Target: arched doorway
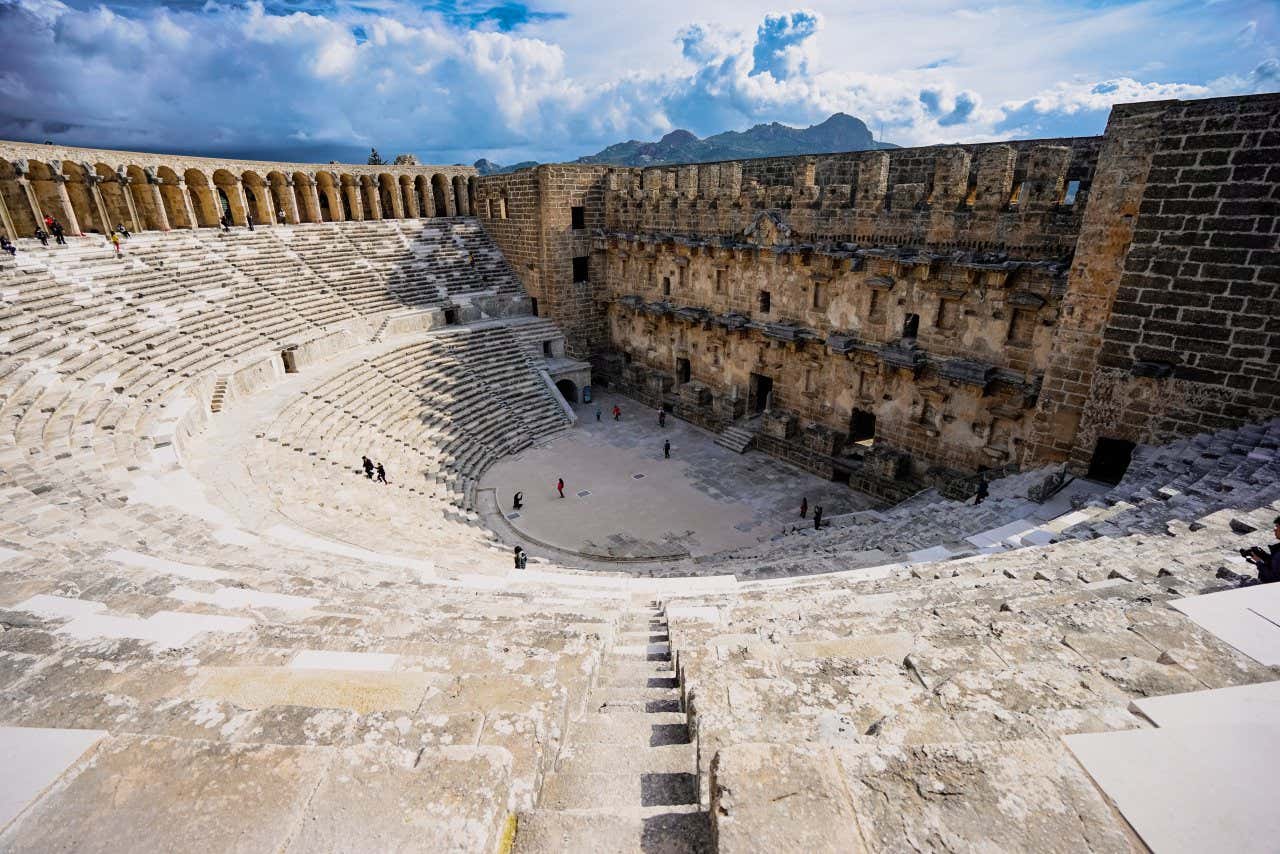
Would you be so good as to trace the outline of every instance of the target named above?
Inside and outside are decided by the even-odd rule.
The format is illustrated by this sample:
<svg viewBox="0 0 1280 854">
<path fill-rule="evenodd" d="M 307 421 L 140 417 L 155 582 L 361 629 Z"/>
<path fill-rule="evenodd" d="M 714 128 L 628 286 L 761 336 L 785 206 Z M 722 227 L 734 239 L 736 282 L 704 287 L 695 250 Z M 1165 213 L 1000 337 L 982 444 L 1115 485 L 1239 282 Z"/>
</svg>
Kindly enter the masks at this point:
<svg viewBox="0 0 1280 854">
<path fill-rule="evenodd" d="M 572 404 L 578 402 L 578 390 L 576 384 L 570 380 L 566 379 L 561 379 L 556 381 L 556 387 L 565 400 Z"/>
<path fill-rule="evenodd" d="M 203 172 L 195 169 L 189 169 L 185 172 L 184 177 L 191 203 L 197 220 L 197 224 L 201 227 L 216 227 L 222 214 L 218 207 L 219 200 L 214 196 L 211 183 Z"/>
<path fill-rule="evenodd" d="M 469 213 L 469 208 L 467 204 L 467 187 L 465 179 L 461 176 L 455 176 L 453 180 L 454 198 L 454 210 L 456 216 L 467 216 Z"/>
<path fill-rule="evenodd" d="M 449 187 L 446 177 L 440 174 L 434 174 L 431 180 L 434 203 L 434 216 L 441 217 L 451 215 L 449 200 Z"/>
</svg>

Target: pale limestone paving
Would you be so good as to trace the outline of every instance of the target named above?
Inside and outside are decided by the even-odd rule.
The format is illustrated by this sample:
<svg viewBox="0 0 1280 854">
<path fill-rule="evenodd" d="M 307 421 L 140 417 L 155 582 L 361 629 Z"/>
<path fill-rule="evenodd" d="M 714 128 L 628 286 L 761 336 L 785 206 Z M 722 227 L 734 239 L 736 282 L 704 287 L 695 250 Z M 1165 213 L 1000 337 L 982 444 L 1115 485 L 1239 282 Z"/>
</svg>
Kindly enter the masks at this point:
<svg viewBox="0 0 1280 854">
<path fill-rule="evenodd" d="M 431 167 L 324 168 L 6 145 L 0 152 L 0 218 L 20 250 L 0 263 L 0 741 L 9 759 L 0 849 L 600 851 L 869 850 L 1169 851 L 1171 831 L 1205 849 L 1244 850 L 1274 837 L 1274 809 L 1257 769 L 1273 767 L 1276 669 L 1280 613 L 1237 550 L 1264 543 L 1280 507 L 1280 414 L 1274 405 L 1274 224 L 1276 95 L 1117 107 L 1103 138 L 954 146 L 633 170 L 559 165 L 472 181 L 469 170 Z M 97 234 L 45 249 L 28 236 L 45 205 L 87 232 L 132 222 L 122 259 Z M 223 190 L 236 224 L 257 207 L 257 230 L 212 228 L 214 190 Z M 827 514 L 822 531 L 796 518 L 800 496 Z M 364 477 L 361 454 L 385 464 L 388 485 Z M 990 488 L 982 504 L 967 503 L 981 464 Z M 1231 796 L 1227 805 L 1181 787 L 1187 781 Z M 1208 714 L 1231 734 L 1194 732 Z M 512 568 L 516 544 L 532 555 L 527 570 Z"/>
</svg>

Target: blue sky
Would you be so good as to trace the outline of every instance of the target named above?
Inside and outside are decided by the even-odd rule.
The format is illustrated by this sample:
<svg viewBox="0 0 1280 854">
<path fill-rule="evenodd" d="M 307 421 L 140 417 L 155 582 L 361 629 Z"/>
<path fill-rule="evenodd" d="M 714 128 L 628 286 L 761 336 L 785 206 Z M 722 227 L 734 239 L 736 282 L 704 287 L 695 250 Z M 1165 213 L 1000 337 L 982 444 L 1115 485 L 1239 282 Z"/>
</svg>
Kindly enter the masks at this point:
<svg viewBox="0 0 1280 854">
<path fill-rule="evenodd" d="M 318 161 L 362 159 L 372 145 L 385 156 L 410 151 L 426 162 L 566 160 L 629 138 L 654 139 L 679 126 L 704 135 L 773 120 L 804 127 L 840 110 L 858 116 L 889 141 L 905 145 L 1100 133 L 1112 103 L 1280 90 L 1280 4 L 1274 0 L 1056 0 L 813 2 L 803 6 L 730 0 L 606 4 L 593 0 L 511 2 L 364 0 L 184 0 L 99 3 L 82 0 L 0 0 L 0 137 L 119 148 Z"/>
</svg>

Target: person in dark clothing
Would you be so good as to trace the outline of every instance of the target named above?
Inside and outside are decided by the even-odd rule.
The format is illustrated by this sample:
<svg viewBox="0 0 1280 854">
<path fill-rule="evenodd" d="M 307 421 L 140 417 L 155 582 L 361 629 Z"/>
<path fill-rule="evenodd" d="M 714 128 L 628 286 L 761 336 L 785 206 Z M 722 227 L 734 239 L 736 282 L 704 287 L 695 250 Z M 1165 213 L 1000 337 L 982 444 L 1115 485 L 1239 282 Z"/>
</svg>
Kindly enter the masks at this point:
<svg viewBox="0 0 1280 854">
<path fill-rule="evenodd" d="M 66 245 L 65 234 L 63 227 L 60 222 L 54 219 L 50 227 L 50 231 L 54 236 L 56 244 L 61 245 Z"/>
<path fill-rule="evenodd" d="M 665 410 L 660 409 L 658 415 L 658 425 L 664 428 L 666 423 L 666 417 Z"/>
<path fill-rule="evenodd" d="M 229 213 L 224 213 L 220 220 L 221 227 L 224 232 L 228 232 L 230 230 L 231 218 Z"/>
<path fill-rule="evenodd" d="M 526 557 L 525 552 L 522 547 L 517 545 L 514 549 L 514 568 L 518 570 L 523 569 L 525 565 Z"/>
<path fill-rule="evenodd" d="M 387 485 L 388 483 L 385 470 L 382 464 L 380 462 L 376 465 L 377 481 Z"/>
<path fill-rule="evenodd" d="M 362 456 L 362 467 L 368 479 L 372 480 L 374 476 L 374 463 L 366 456 Z"/>
<path fill-rule="evenodd" d="M 0 235 L 0 251 L 6 252 L 12 256 L 16 256 L 16 247 L 9 241 L 8 237 L 4 235 Z"/>
<path fill-rule="evenodd" d="M 1255 547 L 1241 551 L 1242 556 L 1256 567 L 1258 571 L 1257 583 L 1264 584 L 1280 582 L 1280 515 L 1274 519 L 1274 535 L 1278 542 L 1272 544 L 1269 548 Z"/>
<path fill-rule="evenodd" d="M 664 454 L 664 458 L 669 459 L 670 457 L 670 453 L 671 445 L 669 440 L 665 440 L 663 448 Z"/>
<path fill-rule="evenodd" d="M 35 237 L 40 241 L 41 245 L 47 247 L 49 234 L 42 228 L 38 227 L 35 232 Z"/>
<path fill-rule="evenodd" d="M 557 485 L 557 489 L 560 498 L 564 498 L 564 483 L 563 478 L 558 478 Z"/>
<path fill-rule="evenodd" d="M 983 479 L 979 481 L 975 495 L 974 506 L 981 504 L 989 495 L 989 489 L 987 480 Z"/>
<path fill-rule="evenodd" d="M 807 518 L 808 509 L 808 505 L 807 496 L 802 497 L 802 501 L 800 507 L 800 518 Z"/>
<path fill-rule="evenodd" d="M 821 524 L 823 513 L 823 507 L 819 504 L 814 511 L 814 524 L 815 530 L 821 529 Z"/>
<path fill-rule="evenodd" d="M 252 214 L 247 214 L 246 218 L 248 230 L 253 231 L 254 229 L 254 222 Z"/>
<path fill-rule="evenodd" d="M 615 404 L 612 410 L 613 420 L 617 421 L 620 420 L 621 411 L 619 406 Z"/>
<path fill-rule="evenodd" d="M 127 239 L 131 237 L 131 234 L 124 225 L 123 223 L 118 224 L 114 230 L 124 238 Z"/>
<path fill-rule="evenodd" d="M 600 423 L 602 416 L 602 409 L 598 404 L 595 410 L 596 421 Z"/>
<path fill-rule="evenodd" d="M 513 497 L 513 509 L 517 511 L 521 509 L 523 505 L 523 494 L 521 491 L 517 491 Z"/>
</svg>

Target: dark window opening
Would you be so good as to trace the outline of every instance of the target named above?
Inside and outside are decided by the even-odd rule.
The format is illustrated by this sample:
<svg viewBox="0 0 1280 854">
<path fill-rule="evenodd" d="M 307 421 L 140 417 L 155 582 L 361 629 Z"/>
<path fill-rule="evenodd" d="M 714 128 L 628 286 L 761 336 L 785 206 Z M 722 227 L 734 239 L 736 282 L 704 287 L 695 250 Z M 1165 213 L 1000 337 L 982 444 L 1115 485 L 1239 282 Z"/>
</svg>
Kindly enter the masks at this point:
<svg viewBox="0 0 1280 854">
<path fill-rule="evenodd" d="M 758 414 L 763 412 L 770 406 L 773 383 L 772 378 L 751 372 L 749 381 L 748 408 L 752 414 Z"/>
<path fill-rule="evenodd" d="M 579 283 L 588 281 L 588 256 L 579 256 L 572 259 L 572 267 L 573 283 Z"/>
<path fill-rule="evenodd" d="M 1130 463 L 1136 443 L 1130 441 L 1108 438 L 1098 438 L 1086 477 L 1089 479 L 1113 485 L 1120 483 Z"/>
<path fill-rule="evenodd" d="M 553 357 L 552 342 L 548 340 L 549 341 L 543 341 L 542 344 L 543 355 L 547 357 Z"/>
<path fill-rule="evenodd" d="M 919 325 L 919 316 L 916 314 L 907 314 L 904 323 L 902 337 L 905 340 L 913 340 L 917 338 Z"/>
<path fill-rule="evenodd" d="M 445 325 L 457 325 L 459 321 L 458 310 L 457 308 L 446 308 L 444 312 L 445 320 Z"/>
<path fill-rule="evenodd" d="M 871 290 L 869 300 L 869 318 L 874 321 L 880 321 L 884 320 L 884 309 L 883 305 L 884 301 L 879 290 Z"/>
<path fill-rule="evenodd" d="M 769 291 L 761 291 L 759 294 L 759 311 L 766 314 L 770 312 L 771 304 L 771 296 Z"/>
<path fill-rule="evenodd" d="M 532 296 L 530 299 L 531 312 L 532 316 L 539 316 L 538 298 Z"/>
<path fill-rule="evenodd" d="M 571 206 L 571 228 L 577 230 L 585 228 L 585 210 L 583 206 Z"/>
<path fill-rule="evenodd" d="M 873 413 L 863 410 L 854 410 L 851 417 L 849 432 L 851 442 L 869 445 L 875 440 L 876 418 Z"/>
<path fill-rule="evenodd" d="M 281 355 L 285 371 L 288 374 L 298 373 L 298 369 L 296 361 L 296 351 L 292 350 L 284 350 Z"/>
<path fill-rule="evenodd" d="M 677 384 L 684 384 L 690 382 L 691 378 L 691 369 L 690 360 L 686 358 L 677 358 L 676 363 L 676 374 Z"/>
<path fill-rule="evenodd" d="M 1067 183 L 1061 203 L 1064 206 L 1070 206 L 1074 205 L 1080 189 L 1081 182 L 1078 180 L 1067 181 Z"/>
<path fill-rule="evenodd" d="M 824 284 L 816 282 L 813 284 L 812 307 L 816 310 L 822 310 L 825 306 Z"/>
<path fill-rule="evenodd" d="M 719 294 L 724 292 L 727 271 L 723 269 L 717 269 L 715 276 L 715 292 Z"/>
<path fill-rule="evenodd" d="M 665 275 L 662 279 L 662 292 L 664 296 L 669 296 L 671 293 L 671 285 L 670 278 Z"/>
</svg>

